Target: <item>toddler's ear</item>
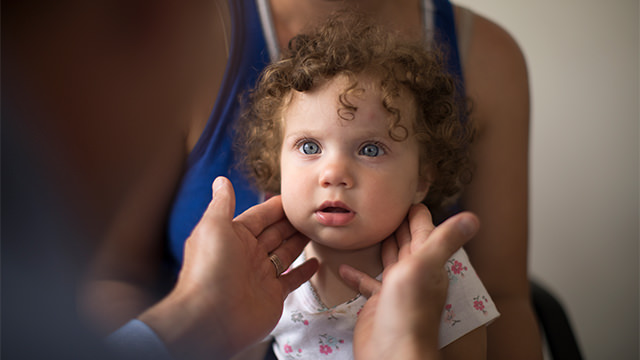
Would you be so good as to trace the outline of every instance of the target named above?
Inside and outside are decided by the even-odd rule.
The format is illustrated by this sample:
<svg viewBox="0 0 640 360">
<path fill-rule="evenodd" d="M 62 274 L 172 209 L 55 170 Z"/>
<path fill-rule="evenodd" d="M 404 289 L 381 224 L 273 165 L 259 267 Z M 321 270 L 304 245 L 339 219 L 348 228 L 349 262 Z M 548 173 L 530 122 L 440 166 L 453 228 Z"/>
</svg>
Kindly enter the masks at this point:
<svg viewBox="0 0 640 360">
<path fill-rule="evenodd" d="M 424 200 L 427 195 L 434 178 L 433 173 L 432 167 L 428 165 L 423 163 L 420 168 L 418 182 L 418 186 L 413 200 L 413 204 L 419 204 Z"/>
<path fill-rule="evenodd" d="M 413 204 L 418 204 L 422 202 L 425 198 L 430 188 L 430 181 L 427 179 L 421 179 L 417 189 L 413 200 Z"/>
</svg>

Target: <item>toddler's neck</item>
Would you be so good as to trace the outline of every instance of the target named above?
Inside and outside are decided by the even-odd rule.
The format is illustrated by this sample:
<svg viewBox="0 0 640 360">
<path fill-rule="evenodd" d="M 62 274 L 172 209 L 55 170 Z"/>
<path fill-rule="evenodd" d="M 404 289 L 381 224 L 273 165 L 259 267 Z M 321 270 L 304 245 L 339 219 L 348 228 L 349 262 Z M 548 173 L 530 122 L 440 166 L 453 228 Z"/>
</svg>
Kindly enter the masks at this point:
<svg viewBox="0 0 640 360">
<path fill-rule="evenodd" d="M 318 270 L 311 279 L 311 283 L 318 296 L 326 307 L 331 308 L 354 298 L 358 293 L 347 286 L 342 280 L 338 271 L 340 265 L 345 264 L 364 272 L 373 277 L 378 276 L 383 270 L 380 252 L 381 244 L 379 243 L 367 248 L 355 250 L 338 250 L 321 245 L 312 241 L 305 247 L 305 254 L 307 258 L 313 257 L 319 259 L 320 265 Z"/>
</svg>

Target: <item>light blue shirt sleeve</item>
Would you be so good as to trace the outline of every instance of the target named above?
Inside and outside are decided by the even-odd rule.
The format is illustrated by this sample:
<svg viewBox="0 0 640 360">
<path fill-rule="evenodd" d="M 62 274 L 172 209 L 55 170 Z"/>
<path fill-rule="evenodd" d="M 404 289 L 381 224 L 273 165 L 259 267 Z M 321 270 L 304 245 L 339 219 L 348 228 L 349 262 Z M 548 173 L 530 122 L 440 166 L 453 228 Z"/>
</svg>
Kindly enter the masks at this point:
<svg viewBox="0 0 640 360">
<path fill-rule="evenodd" d="M 105 340 L 106 345 L 120 358 L 125 359 L 144 359 L 173 360 L 168 350 L 163 342 L 153 330 L 147 324 L 135 318 L 108 336 Z"/>
</svg>

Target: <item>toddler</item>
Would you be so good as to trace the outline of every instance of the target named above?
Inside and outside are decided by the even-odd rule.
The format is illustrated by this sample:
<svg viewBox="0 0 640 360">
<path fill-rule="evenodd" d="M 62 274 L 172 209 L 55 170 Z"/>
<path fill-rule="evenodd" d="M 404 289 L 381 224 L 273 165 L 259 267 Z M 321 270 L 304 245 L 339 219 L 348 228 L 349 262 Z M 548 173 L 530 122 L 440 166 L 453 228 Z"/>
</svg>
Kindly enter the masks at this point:
<svg viewBox="0 0 640 360">
<path fill-rule="evenodd" d="M 291 223 L 311 240 L 298 262 L 313 256 L 320 261 L 320 268 L 315 275 L 287 298 L 281 319 L 271 335 L 274 339 L 273 350 L 279 359 L 353 359 L 351 343 L 358 312 L 367 301 L 341 281 L 337 268 L 345 263 L 380 279 L 382 271 L 381 242 L 393 234 L 406 217 L 411 205 L 424 202 L 433 213 L 441 214 L 453 202 L 470 175 L 468 148 L 472 132 L 470 124 L 463 118 L 453 79 L 445 72 L 439 54 L 420 43 L 412 43 L 382 30 L 359 16 L 342 13 L 334 16 L 317 29 L 293 38 L 285 58 L 265 68 L 254 92 L 239 132 L 246 164 L 258 187 L 266 193 L 281 194 L 284 210 Z M 450 259 L 448 267 L 450 285 L 440 331 L 440 346 L 458 355 L 460 350 L 482 357 L 485 326 L 499 315 L 462 249 Z M 481 341 L 469 341 L 463 349 L 454 349 L 465 334 Z"/>
</svg>

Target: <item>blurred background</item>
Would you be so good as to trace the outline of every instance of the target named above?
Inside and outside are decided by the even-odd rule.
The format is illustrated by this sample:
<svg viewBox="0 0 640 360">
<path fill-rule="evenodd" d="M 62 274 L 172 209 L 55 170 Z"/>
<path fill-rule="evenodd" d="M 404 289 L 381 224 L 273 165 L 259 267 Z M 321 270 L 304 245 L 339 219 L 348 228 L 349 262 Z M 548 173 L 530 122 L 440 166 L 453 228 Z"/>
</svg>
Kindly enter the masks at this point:
<svg viewBox="0 0 640 360">
<path fill-rule="evenodd" d="M 639 209 L 639 93 L 640 13 L 638 0 L 601 1 L 597 0 L 534 1 L 502 0 L 453 0 L 458 4 L 469 8 L 506 28 L 521 46 L 528 63 L 532 104 L 530 160 L 530 276 L 545 285 L 566 307 L 585 359 L 639 359 Z"/>
</svg>

